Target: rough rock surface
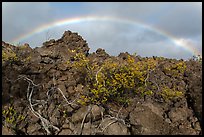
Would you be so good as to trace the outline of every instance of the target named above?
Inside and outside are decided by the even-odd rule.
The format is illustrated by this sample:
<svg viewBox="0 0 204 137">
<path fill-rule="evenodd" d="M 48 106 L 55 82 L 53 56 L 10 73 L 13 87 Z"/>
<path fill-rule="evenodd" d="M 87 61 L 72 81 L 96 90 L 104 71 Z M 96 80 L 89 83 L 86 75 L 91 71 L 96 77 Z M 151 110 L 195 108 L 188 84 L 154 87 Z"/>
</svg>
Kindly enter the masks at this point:
<svg viewBox="0 0 204 137">
<path fill-rule="evenodd" d="M 113 103 L 109 103 L 105 106 L 93 105 L 78 105 L 76 100 L 81 92 L 87 92 L 88 88 L 81 78 L 82 73 L 76 73 L 75 68 L 70 68 L 66 61 L 72 61 L 74 55 L 73 51 L 77 53 L 81 53 L 88 57 L 93 63 L 102 64 L 106 59 L 113 58 L 117 58 L 125 61 L 128 57 L 129 53 L 120 53 L 118 57 L 113 57 L 107 54 L 104 49 L 99 48 L 95 53 L 89 53 L 89 48 L 87 42 L 79 35 L 70 31 L 65 31 L 62 37 L 57 40 L 52 39 L 43 43 L 42 47 L 32 49 L 27 43 L 21 46 L 17 46 L 11 45 L 2 41 L 2 50 L 5 56 L 10 54 L 13 58 L 8 58 L 2 62 L 2 110 L 9 110 L 12 106 L 15 110 L 12 114 L 10 121 L 2 116 L 2 134 L 7 135 L 17 134 L 20 135 L 44 135 L 48 134 L 57 135 L 98 135 L 100 134 L 107 135 L 178 135 L 182 134 L 189 135 L 201 135 L 202 121 L 202 64 L 193 60 L 186 61 L 187 67 L 184 74 L 173 77 L 170 71 L 163 69 L 178 61 L 174 59 L 164 59 L 159 62 L 158 69 L 153 72 L 149 75 L 149 79 L 156 82 L 159 85 L 166 85 L 170 87 L 176 86 L 180 90 L 184 89 L 186 93 L 184 97 L 173 102 L 165 102 L 159 97 L 146 97 L 142 98 L 138 97 L 130 97 L 133 103 L 127 106 L 122 106 Z M 28 99 L 32 99 L 31 103 L 37 113 L 32 113 Z M 135 55 L 136 63 L 144 58 Z M 23 120 L 19 120 L 21 116 L 25 116 Z M 15 121 L 12 122 L 12 116 Z M 38 114 L 42 114 L 40 118 Z"/>
</svg>

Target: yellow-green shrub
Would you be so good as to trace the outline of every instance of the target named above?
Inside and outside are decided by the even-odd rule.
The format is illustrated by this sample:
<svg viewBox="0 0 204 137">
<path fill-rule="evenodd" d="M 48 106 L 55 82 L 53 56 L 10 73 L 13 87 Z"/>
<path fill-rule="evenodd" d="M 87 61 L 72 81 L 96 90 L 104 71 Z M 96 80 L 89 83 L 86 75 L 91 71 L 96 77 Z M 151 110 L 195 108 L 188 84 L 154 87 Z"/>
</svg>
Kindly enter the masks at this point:
<svg viewBox="0 0 204 137">
<path fill-rule="evenodd" d="M 2 52 L 2 62 L 8 61 L 13 62 L 18 60 L 17 55 L 12 51 L 7 52 L 3 51 Z"/>
<path fill-rule="evenodd" d="M 164 71 L 169 73 L 173 76 L 175 77 L 179 75 L 179 74 L 183 75 L 183 74 L 186 69 L 186 65 L 184 61 L 180 61 L 180 62 L 173 64 L 174 63 L 168 64 L 170 65 L 166 67 L 165 66 Z"/>
<path fill-rule="evenodd" d="M 163 86 L 160 93 L 159 93 L 165 101 L 167 101 L 171 100 L 175 98 L 182 97 L 184 95 L 184 91 L 181 91 L 175 90 L 175 88 L 172 89 L 167 86 Z"/>
<path fill-rule="evenodd" d="M 86 58 L 84 54 L 79 54 L 78 52 L 74 58 L 74 59 L 78 61 L 75 62 L 75 60 L 72 64 L 73 67 L 81 70 L 85 70 L 87 74 L 86 81 L 86 85 L 89 89 L 90 94 L 88 95 L 84 95 L 82 96 L 80 101 L 78 101 L 82 104 L 91 103 L 105 103 L 108 101 L 115 101 L 120 103 L 120 102 L 124 103 L 129 101 L 126 101 L 129 94 L 141 93 L 149 95 L 153 94 L 152 93 L 152 91 L 143 92 L 139 91 L 138 90 L 139 87 L 144 86 L 145 80 L 147 76 L 148 71 L 149 71 L 155 68 L 157 63 L 154 59 L 147 59 L 143 61 L 135 62 L 134 58 L 128 55 L 128 59 L 122 62 L 118 59 L 112 59 L 112 58 L 105 60 L 101 66 L 94 64 L 90 63 L 89 59 Z"/>
<path fill-rule="evenodd" d="M 160 94 L 165 100 L 170 99 L 181 96 L 181 91 L 175 91 L 174 89 L 170 89 L 166 87 L 163 87 L 161 93 L 154 93 L 155 89 L 155 85 L 152 85 L 152 88 L 147 88 L 147 85 L 150 85 L 148 81 L 148 77 L 149 73 L 155 69 L 159 61 L 152 58 L 147 58 L 140 61 L 136 62 L 134 56 L 129 55 L 126 60 L 121 60 L 116 57 L 108 58 L 100 65 L 91 62 L 89 58 L 82 53 L 77 53 L 73 50 L 73 55 L 74 61 L 68 61 L 67 63 L 73 68 L 78 70 L 79 74 L 85 74 L 84 80 L 86 82 L 82 83 L 89 89 L 88 93 L 82 95 L 78 101 L 80 104 L 85 105 L 89 103 L 98 104 L 115 101 L 114 102 L 125 104 L 130 102 L 128 100 L 130 96 L 135 94 L 143 96 L 148 95 Z M 177 71 L 183 72 L 185 67 L 182 61 L 170 67 L 176 68 Z"/>
</svg>

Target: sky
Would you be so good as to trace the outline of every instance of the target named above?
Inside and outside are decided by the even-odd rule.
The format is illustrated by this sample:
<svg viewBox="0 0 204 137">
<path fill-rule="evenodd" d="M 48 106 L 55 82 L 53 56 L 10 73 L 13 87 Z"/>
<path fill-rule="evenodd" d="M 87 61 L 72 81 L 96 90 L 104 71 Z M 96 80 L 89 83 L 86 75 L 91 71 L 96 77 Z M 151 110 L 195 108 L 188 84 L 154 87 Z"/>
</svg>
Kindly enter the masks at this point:
<svg viewBox="0 0 204 137">
<path fill-rule="evenodd" d="M 108 54 L 116 56 L 121 52 L 128 52 L 131 54 L 135 53 L 143 57 L 160 56 L 179 59 L 188 59 L 195 55 L 202 55 L 202 2 L 2 2 L 2 40 L 12 44 L 18 44 L 29 43 L 32 48 L 42 46 L 42 43 L 51 39 L 59 39 L 63 35 L 64 31 L 69 30 L 76 32 L 86 40 L 90 48 L 90 52 L 94 52 L 99 48 L 103 48 Z"/>
</svg>

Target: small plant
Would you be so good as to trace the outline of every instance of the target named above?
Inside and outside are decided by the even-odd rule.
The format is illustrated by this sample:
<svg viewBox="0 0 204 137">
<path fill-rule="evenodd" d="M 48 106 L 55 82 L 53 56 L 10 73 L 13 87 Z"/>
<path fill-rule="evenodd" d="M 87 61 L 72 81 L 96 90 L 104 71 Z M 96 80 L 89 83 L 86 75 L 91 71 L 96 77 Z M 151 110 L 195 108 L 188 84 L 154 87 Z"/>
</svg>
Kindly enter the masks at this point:
<svg viewBox="0 0 204 137">
<path fill-rule="evenodd" d="M 167 65 L 169 66 L 164 67 L 164 72 L 167 73 L 171 74 L 173 77 L 177 77 L 179 75 L 183 75 L 186 69 L 186 65 L 184 61 L 178 61 L 180 62 L 174 64 L 172 63 Z"/>
<path fill-rule="evenodd" d="M 135 53 L 134 51 L 133 56 L 135 56 L 136 58 L 137 54 L 136 51 Z"/>
<path fill-rule="evenodd" d="M 198 56 L 194 56 L 193 55 L 192 60 L 197 61 L 201 63 L 202 63 L 202 56 L 200 55 L 196 55 Z"/>
<path fill-rule="evenodd" d="M 12 63 L 16 61 L 18 61 L 18 57 L 17 57 L 16 53 L 15 53 L 12 51 L 7 52 L 3 51 L 2 52 L 2 61 L 3 63 L 8 61 L 8 62 Z"/>
<path fill-rule="evenodd" d="M 157 57 L 156 56 L 156 60 L 161 61 L 165 60 L 165 58 L 161 56 Z"/>
<path fill-rule="evenodd" d="M 167 101 L 177 98 L 181 97 L 185 94 L 184 93 L 183 91 L 179 91 L 175 90 L 175 88 L 172 89 L 167 86 L 163 86 L 162 89 L 163 90 L 159 93 L 165 101 Z"/>
<path fill-rule="evenodd" d="M 15 110 L 13 106 L 9 106 L 11 107 L 8 107 L 8 109 L 2 111 L 2 114 L 5 120 L 5 124 L 6 123 L 12 127 L 16 129 L 19 124 L 24 120 L 25 120 L 25 116 L 24 116 L 20 114 Z"/>
<path fill-rule="evenodd" d="M 31 56 L 29 56 L 24 59 L 22 60 L 25 62 L 30 62 L 31 58 Z"/>
<path fill-rule="evenodd" d="M 183 74 L 186 69 L 186 64 L 184 62 L 180 62 L 176 64 L 176 68 L 179 72 Z"/>
<path fill-rule="evenodd" d="M 27 48 L 27 46 L 25 45 L 20 45 L 18 46 L 20 50 L 23 50 Z"/>
</svg>

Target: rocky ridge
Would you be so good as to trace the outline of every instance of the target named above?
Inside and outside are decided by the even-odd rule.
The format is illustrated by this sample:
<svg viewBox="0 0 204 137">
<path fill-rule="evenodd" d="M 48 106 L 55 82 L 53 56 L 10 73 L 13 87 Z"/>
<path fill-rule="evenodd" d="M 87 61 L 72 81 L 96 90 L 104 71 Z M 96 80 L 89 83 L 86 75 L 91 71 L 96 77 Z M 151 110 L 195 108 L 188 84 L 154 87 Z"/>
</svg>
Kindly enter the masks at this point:
<svg viewBox="0 0 204 137">
<path fill-rule="evenodd" d="M 62 37 L 56 41 L 54 39 L 44 42 L 42 47 L 32 49 L 28 44 L 17 46 L 11 45 L 2 41 L 2 120 L 2 134 L 48 135 L 46 134 L 59 135 L 71 135 L 75 134 L 86 135 L 165 135 L 178 135 L 182 134 L 187 135 L 201 135 L 202 121 L 202 65 L 199 61 L 191 60 L 186 61 L 159 57 L 145 58 L 138 56 L 134 56 L 127 53 L 121 53 L 116 57 L 108 55 L 105 50 L 100 48 L 95 53 L 89 53 L 89 48 L 87 42 L 79 35 L 70 31 L 65 31 Z M 149 59 L 158 61 L 157 67 L 148 76 L 148 81 L 155 82 L 158 86 L 155 90 L 161 88 L 160 84 L 172 88 L 176 87 L 177 90 L 185 92 L 184 96 L 167 102 L 155 93 L 153 96 L 145 95 L 144 96 L 132 95 L 127 98 L 132 102 L 127 105 L 122 105 L 111 101 L 104 104 L 91 103 L 83 105 L 77 102 L 80 97 L 86 93 L 90 95 L 90 91 L 84 78 L 83 72 L 78 72 L 77 68 L 70 67 L 69 63 L 78 62 L 75 56 L 79 54 L 89 59 L 92 64 L 102 65 L 107 60 L 117 60 L 121 64 L 130 57 L 134 58 L 134 62 L 138 62 Z M 185 62 L 186 66 L 184 73 L 179 73 L 174 77 L 174 71 L 165 68 L 171 68 L 171 64 L 177 64 L 181 62 Z"/>
</svg>

